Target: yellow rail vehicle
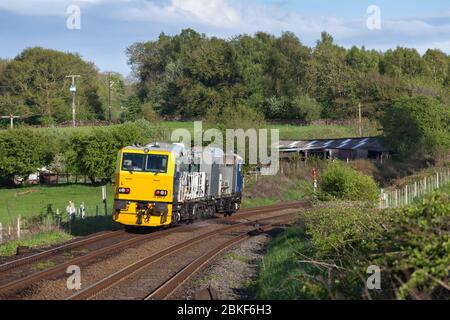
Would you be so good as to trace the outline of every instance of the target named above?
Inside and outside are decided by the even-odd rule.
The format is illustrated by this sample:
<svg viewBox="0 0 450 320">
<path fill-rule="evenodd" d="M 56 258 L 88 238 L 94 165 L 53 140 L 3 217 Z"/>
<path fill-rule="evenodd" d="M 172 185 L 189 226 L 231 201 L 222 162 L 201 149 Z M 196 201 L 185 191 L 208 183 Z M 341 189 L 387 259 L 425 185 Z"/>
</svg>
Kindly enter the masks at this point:
<svg viewBox="0 0 450 320">
<path fill-rule="evenodd" d="M 172 208 L 173 186 L 175 167 L 175 161 L 174 156 L 170 151 L 152 148 L 128 147 L 119 152 L 116 175 L 116 189 L 114 207 L 114 220 L 120 224 L 132 226 L 145 226 L 154 227 L 172 224 Z"/>
<path fill-rule="evenodd" d="M 186 150 L 182 144 L 155 144 L 155 145 L 127 147 L 118 152 L 116 175 L 116 187 L 113 217 L 115 221 L 126 226 L 158 227 L 175 224 L 182 220 L 187 220 L 212 217 L 215 212 L 223 212 L 228 216 L 240 208 L 243 178 L 242 177 L 242 160 L 239 156 L 232 154 L 224 154 L 221 149 L 208 150 L 209 162 L 198 162 L 200 156 L 203 160 L 203 150 L 200 155 L 193 150 Z"/>
</svg>

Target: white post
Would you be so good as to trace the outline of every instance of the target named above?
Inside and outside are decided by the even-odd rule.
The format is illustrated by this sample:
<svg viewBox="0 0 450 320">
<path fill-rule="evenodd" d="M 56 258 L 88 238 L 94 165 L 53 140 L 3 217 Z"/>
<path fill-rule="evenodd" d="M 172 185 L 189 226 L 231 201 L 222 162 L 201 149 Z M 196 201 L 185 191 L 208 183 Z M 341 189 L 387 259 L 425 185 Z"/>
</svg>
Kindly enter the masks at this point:
<svg viewBox="0 0 450 320">
<path fill-rule="evenodd" d="M 398 206 L 398 191 L 399 190 L 395 189 L 395 203 L 394 207 L 397 208 Z"/>
<path fill-rule="evenodd" d="M 405 205 L 409 204 L 408 203 L 408 187 L 406 184 L 405 189 Z"/>
<path fill-rule="evenodd" d="M 437 188 L 438 190 L 439 186 L 439 173 L 437 172 L 436 174 Z"/>
<path fill-rule="evenodd" d="M 418 196 L 418 195 L 417 180 L 416 182 L 415 180 L 414 185 L 414 198 L 417 198 Z"/>
<path fill-rule="evenodd" d="M 20 222 L 21 218 L 19 214 L 19 217 L 17 219 L 17 239 L 20 239 L 21 235 L 21 222 L 20 224 L 21 220 Z"/>
</svg>

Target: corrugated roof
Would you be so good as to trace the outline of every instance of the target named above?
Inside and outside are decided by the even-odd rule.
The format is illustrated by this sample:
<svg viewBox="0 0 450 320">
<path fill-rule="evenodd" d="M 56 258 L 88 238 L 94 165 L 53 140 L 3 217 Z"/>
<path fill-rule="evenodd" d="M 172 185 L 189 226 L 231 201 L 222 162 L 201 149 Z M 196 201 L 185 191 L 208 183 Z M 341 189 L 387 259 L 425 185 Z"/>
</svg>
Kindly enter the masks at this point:
<svg viewBox="0 0 450 320">
<path fill-rule="evenodd" d="M 293 151 L 321 150 L 326 149 L 357 150 L 357 149 L 364 150 L 374 151 L 381 152 L 385 152 L 390 151 L 388 148 L 382 145 L 380 138 L 374 137 L 365 137 L 361 138 L 352 138 L 330 139 L 302 140 L 281 140 L 279 146 L 279 150 L 284 152 Z"/>
</svg>

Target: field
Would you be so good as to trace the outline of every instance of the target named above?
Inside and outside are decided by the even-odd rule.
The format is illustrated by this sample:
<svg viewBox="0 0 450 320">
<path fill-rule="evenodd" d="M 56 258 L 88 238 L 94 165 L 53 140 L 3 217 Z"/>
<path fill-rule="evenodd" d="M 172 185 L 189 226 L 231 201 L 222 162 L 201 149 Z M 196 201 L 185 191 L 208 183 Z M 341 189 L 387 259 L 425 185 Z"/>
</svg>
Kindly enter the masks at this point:
<svg viewBox="0 0 450 320">
<path fill-rule="evenodd" d="M 101 187 L 97 186 L 69 184 L 70 185 L 40 186 L 35 186 L 27 188 L 0 189 L 0 221 L 5 225 L 13 222 L 19 215 L 23 218 L 49 213 L 56 213 L 57 208 L 66 218 L 66 208 L 69 201 L 74 201 L 77 208 L 84 201 L 87 216 L 94 216 L 96 213 L 96 205 L 99 209 L 99 215 L 104 215 L 104 211 L 102 201 L 102 192 Z M 113 186 L 108 186 L 107 190 L 108 210 L 111 211 L 111 207 L 114 196 L 114 190 Z"/>
<path fill-rule="evenodd" d="M 280 139 L 318 139 L 337 138 L 356 137 L 358 136 L 357 127 L 354 125 L 342 125 L 332 124 L 328 125 L 324 124 L 298 125 L 280 124 L 269 124 L 265 127 L 268 129 L 280 129 Z M 189 130 L 192 136 L 194 128 L 194 121 L 164 121 L 153 125 L 162 129 L 167 140 L 170 139 L 171 132 L 181 128 Z M 60 128 L 37 128 L 34 130 L 43 130 L 47 131 L 58 132 L 62 137 L 71 134 L 72 132 L 85 131 L 93 127 L 86 126 L 77 128 L 68 127 Z M 363 135 L 368 136 L 374 136 L 379 134 L 376 124 L 370 123 L 365 123 L 363 127 L 364 128 Z M 207 128 L 206 124 L 203 125 L 204 129 Z"/>
</svg>

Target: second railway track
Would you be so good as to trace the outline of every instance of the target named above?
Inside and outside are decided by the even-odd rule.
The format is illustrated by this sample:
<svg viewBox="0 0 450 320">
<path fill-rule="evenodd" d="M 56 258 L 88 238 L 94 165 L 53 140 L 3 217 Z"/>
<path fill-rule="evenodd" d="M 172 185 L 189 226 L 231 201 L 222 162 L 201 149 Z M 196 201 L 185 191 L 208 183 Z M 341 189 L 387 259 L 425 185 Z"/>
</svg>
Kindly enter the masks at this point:
<svg viewBox="0 0 450 320">
<path fill-rule="evenodd" d="M 147 234 L 131 236 L 129 238 L 98 249 L 81 256 L 65 261 L 53 267 L 37 272 L 31 274 L 0 285 L 0 296 L 7 296 L 39 281 L 64 275 L 67 267 L 71 265 L 78 265 L 92 261 L 100 257 L 143 243 L 162 238 L 173 233 L 190 230 L 188 229 L 195 225 L 184 225 Z M 0 266 L 0 277 L 12 269 L 25 266 L 40 260 L 45 259 L 72 249 L 80 247 L 120 235 L 120 231 L 101 234 L 84 239 L 27 257 L 19 259 Z M 249 209 L 243 209 L 237 214 L 231 217 L 209 220 L 221 224 L 231 224 L 230 228 L 235 228 L 236 225 L 240 225 L 244 222 L 237 222 L 240 220 L 245 220 L 256 216 L 287 209 L 295 209 L 304 207 L 307 204 L 303 202 L 294 202 Z M 212 231 L 211 234 L 220 231 Z"/>
</svg>

